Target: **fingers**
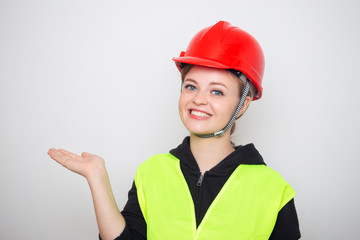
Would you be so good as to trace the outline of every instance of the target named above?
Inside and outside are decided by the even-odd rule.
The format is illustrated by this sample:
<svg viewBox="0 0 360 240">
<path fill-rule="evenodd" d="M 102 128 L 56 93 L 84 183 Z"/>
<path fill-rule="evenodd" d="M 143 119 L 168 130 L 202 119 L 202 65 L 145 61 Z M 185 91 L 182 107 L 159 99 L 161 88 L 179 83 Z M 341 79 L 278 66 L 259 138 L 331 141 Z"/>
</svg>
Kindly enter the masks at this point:
<svg viewBox="0 0 360 240">
<path fill-rule="evenodd" d="M 57 149 L 51 148 L 50 150 L 49 148 L 48 155 L 52 158 L 57 157 L 59 155 L 59 151 Z"/>
<path fill-rule="evenodd" d="M 67 160 L 67 156 L 59 150 L 55 149 L 51 149 L 48 151 L 48 155 L 53 159 L 59 163 L 63 165 L 63 163 Z"/>
<path fill-rule="evenodd" d="M 50 157 L 58 162 L 63 165 L 69 160 L 74 159 L 81 160 L 82 158 L 80 156 L 65 150 L 61 149 L 56 150 L 58 149 L 50 148 L 52 149 L 49 149 L 48 153 Z"/>
<path fill-rule="evenodd" d="M 66 156 L 70 158 L 79 158 L 80 156 L 71 152 L 61 149 L 58 150 L 58 151 Z"/>
</svg>

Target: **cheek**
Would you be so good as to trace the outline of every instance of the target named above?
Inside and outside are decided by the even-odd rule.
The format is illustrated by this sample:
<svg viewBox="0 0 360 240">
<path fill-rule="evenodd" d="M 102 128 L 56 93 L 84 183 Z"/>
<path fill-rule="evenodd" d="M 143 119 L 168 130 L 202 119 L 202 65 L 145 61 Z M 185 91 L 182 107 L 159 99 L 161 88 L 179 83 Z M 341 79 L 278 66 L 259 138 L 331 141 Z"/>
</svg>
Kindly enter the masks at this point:
<svg viewBox="0 0 360 240">
<path fill-rule="evenodd" d="M 185 107 L 189 102 L 191 100 L 191 96 L 190 98 L 189 94 L 181 93 L 179 99 L 179 108 Z"/>
<path fill-rule="evenodd" d="M 186 108 L 186 102 L 187 102 L 185 97 L 184 97 L 182 93 L 179 98 L 178 107 L 180 115 L 181 117 L 183 113 L 183 112 Z"/>
<path fill-rule="evenodd" d="M 187 111 L 186 108 L 186 102 L 184 98 L 180 96 L 179 100 L 178 107 L 179 116 L 181 120 L 183 123 L 184 124 L 185 124 Z"/>
<path fill-rule="evenodd" d="M 234 97 L 231 101 L 227 101 L 223 103 L 219 103 L 214 106 L 220 112 L 221 112 L 222 115 L 227 118 L 231 117 L 234 113 L 236 109 L 239 99 L 235 98 Z"/>
</svg>

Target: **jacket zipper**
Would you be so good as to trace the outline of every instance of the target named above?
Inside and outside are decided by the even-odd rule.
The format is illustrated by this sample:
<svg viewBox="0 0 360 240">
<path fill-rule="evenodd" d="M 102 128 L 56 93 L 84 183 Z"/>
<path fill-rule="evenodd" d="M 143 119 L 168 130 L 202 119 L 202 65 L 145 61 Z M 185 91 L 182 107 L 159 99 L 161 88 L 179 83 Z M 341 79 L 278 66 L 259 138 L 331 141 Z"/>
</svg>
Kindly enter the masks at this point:
<svg viewBox="0 0 360 240">
<path fill-rule="evenodd" d="M 197 227 L 199 226 L 200 222 L 198 222 L 200 217 L 201 207 L 202 192 L 202 188 L 201 187 L 204 179 L 204 175 L 206 174 L 202 174 L 200 171 L 200 175 L 197 182 L 197 202 L 196 204 L 197 208 L 196 219 Z"/>
<path fill-rule="evenodd" d="M 197 182 L 197 186 L 200 187 L 201 187 L 204 177 L 204 174 L 200 173 L 200 176 Z"/>
</svg>

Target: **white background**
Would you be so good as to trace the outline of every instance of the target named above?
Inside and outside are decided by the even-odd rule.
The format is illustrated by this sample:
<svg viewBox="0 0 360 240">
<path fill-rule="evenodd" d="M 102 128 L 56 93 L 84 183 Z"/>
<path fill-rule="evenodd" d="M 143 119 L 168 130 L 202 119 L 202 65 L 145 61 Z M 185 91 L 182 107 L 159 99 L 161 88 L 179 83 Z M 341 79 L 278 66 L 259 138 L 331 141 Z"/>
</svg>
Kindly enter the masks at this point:
<svg viewBox="0 0 360 240">
<path fill-rule="evenodd" d="M 178 117 L 177 102 L 180 90 L 180 77 L 171 59 L 179 54 L 197 31 L 220 20 L 226 20 L 251 33 L 262 45 L 266 59 L 265 75 L 263 80 L 264 94 L 262 99 L 252 103 L 248 112 L 238 121 L 235 139 L 237 144 L 255 143 L 268 165 L 279 172 L 298 191 L 295 200 L 301 226 L 302 239 L 358 239 L 359 231 L 359 148 L 360 120 L 359 107 L 360 5 L 356 0 L 300 1 L 232 0 L 212 1 L 206 0 L 158 1 L 40 1 L 0 0 L 0 221 L 0 239 L 97 239 L 98 232 L 89 189 L 85 179 L 63 168 L 47 156 L 49 147 L 64 148 L 79 154 L 83 151 L 95 153 L 105 158 L 115 196 L 121 210 L 125 203 L 137 166 L 151 155 L 168 151 L 179 144 L 187 133 Z"/>
</svg>

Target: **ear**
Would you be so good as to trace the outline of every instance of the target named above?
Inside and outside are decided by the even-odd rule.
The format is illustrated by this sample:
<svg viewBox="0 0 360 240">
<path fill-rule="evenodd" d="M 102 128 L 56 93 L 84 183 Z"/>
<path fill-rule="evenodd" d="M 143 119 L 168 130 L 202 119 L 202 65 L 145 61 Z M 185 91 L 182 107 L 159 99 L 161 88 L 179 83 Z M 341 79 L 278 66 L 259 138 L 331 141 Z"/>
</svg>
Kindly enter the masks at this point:
<svg viewBox="0 0 360 240">
<path fill-rule="evenodd" d="M 251 97 L 249 96 L 247 96 L 242 107 L 237 116 L 236 119 L 240 118 L 245 112 L 247 109 L 251 101 Z"/>
</svg>

